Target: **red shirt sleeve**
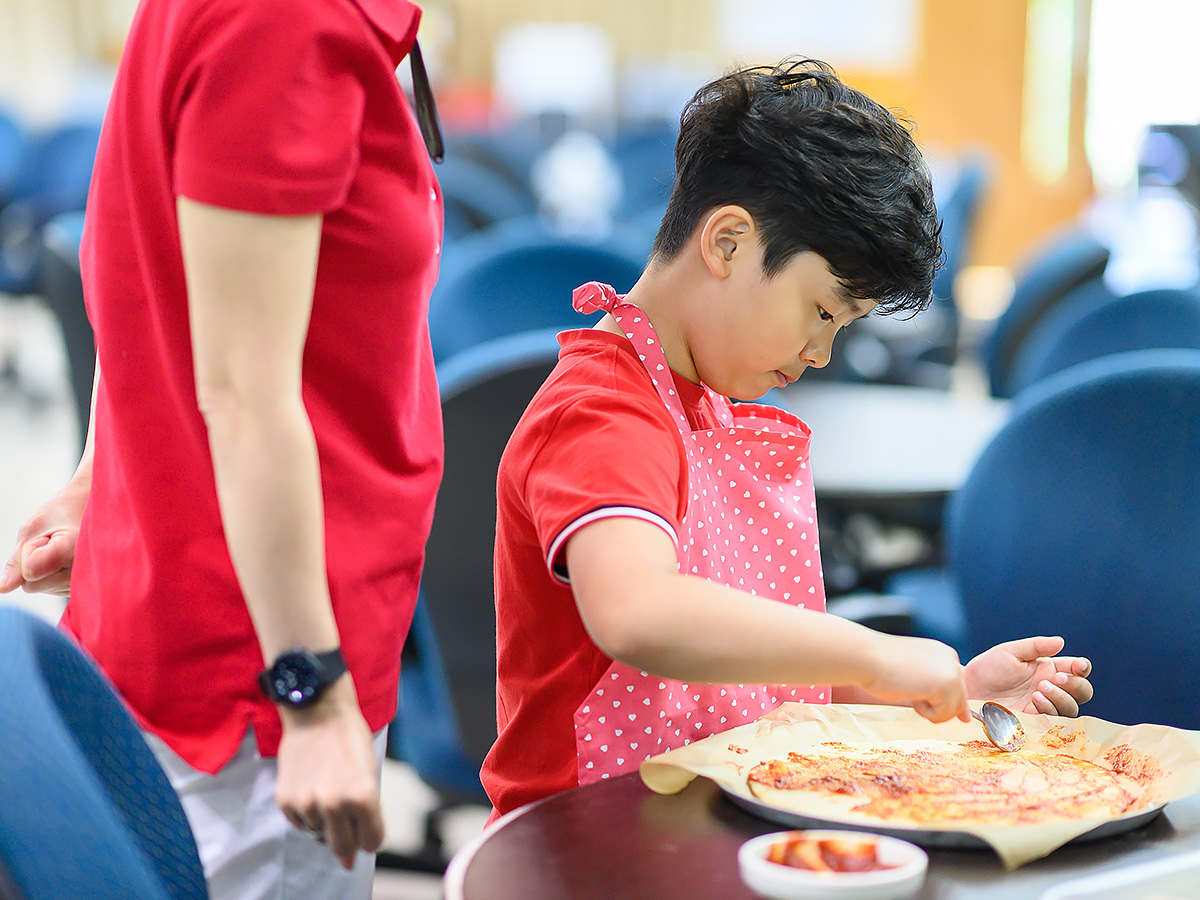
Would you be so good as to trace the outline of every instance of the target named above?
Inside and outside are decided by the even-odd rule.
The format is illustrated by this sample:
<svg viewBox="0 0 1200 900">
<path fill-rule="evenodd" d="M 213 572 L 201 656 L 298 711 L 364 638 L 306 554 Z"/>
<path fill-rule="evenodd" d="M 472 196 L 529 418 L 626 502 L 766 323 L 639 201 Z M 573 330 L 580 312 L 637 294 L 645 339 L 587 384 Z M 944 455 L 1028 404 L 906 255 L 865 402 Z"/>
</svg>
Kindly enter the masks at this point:
<svg viewBox="0 0 1200 900">
<path fill-rule="evenodd" d="M 261 214 L 298 215 L 329 211 L 343 204 L 359 162 L 359 143 L 366 98 L 361 76 L 367 23 L 351 6 L 290 0 L 264 0 L 252 3 L 216 2 L 208 5 L 184 38 L 195 45 L 179 54 L 187 63 L 177 82 L 173 158 L 176 193 L 204 203 Z"/>
<path fill-rule="evenodd" d="M 527 471 L 524 492 L 531 520 L 546 560 L 557 537 L 572 523 L 591 512 L 607 507 L 632 507 L 664 520 L 677 534 L 685 510 L 687 467 L 681 439 L 658 397 L 624 390 L 583 391 L 549 421 Z M 557 569 L 562 560 L 560 555 L 554 562 Z"/>
</svg>

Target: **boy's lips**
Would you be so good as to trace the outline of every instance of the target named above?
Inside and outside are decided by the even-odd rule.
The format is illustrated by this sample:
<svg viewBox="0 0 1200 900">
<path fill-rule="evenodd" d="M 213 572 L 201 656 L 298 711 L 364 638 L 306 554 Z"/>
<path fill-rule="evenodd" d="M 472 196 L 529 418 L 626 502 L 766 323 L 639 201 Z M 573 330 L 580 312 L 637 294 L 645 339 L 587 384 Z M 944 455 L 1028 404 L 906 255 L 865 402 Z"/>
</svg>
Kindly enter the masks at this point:
<svg viewBox="0 0 1200 900">
<path fill-rule="evenodd" d="M 792 376 L 782 370 L 775 370 L 775 373 L 781 377 L 784 381 L 786 386 L 794 383 L 799 379 L 799 374 Z"/>
</svg>

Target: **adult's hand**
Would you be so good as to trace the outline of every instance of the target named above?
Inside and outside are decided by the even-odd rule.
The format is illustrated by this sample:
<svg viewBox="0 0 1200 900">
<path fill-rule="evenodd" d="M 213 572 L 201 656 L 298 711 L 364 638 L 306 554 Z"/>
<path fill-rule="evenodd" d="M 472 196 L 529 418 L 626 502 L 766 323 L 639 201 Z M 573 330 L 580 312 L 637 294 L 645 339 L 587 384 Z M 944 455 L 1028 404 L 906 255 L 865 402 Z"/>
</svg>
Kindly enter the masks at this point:
<svg viewBox="0 0 1200 900">
<path fill-rule="evenodd" d="M 19 529 L 15 548 L 0 574 L 0 593 L 10 592 L 19 587 L 29 593 L 42 593 L 66 596 L 69 592 L 71 572 L 80 525 L 87 494 L 86 489 L 73 484 L 67 486 L 39 508 Z"/>
<path fill-rule="evenodd" d="M 374 752 L 372 735 L 360 712 L 349 676 L 341 677 L 312 709 L 280 711 L 285 726 L 277 757 L 276 799 L 283 813 L 295 827 L 310 832 L 329 847 L 345 868 L 350 869 L 359 850 L 373 852 L 381 846 L 385 834 L 380 801 L 379 765 Z"/>
</svg>

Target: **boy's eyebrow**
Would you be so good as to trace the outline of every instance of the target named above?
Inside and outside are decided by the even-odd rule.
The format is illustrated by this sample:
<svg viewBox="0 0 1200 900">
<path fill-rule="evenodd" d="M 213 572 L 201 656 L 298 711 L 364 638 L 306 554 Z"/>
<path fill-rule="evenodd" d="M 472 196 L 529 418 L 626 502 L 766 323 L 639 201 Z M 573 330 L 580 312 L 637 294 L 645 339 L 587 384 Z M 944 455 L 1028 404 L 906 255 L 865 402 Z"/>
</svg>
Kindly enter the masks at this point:
<svg viewBox="0 0 1200 900">
<path fill-rule="evenodd" d="M 844 285 L 839 285 L 835 290 L 834 295 L 835 299 L 850 309 L 856 319 L 867 315 L 858 299 L 851 295 Z"/>
</svg>

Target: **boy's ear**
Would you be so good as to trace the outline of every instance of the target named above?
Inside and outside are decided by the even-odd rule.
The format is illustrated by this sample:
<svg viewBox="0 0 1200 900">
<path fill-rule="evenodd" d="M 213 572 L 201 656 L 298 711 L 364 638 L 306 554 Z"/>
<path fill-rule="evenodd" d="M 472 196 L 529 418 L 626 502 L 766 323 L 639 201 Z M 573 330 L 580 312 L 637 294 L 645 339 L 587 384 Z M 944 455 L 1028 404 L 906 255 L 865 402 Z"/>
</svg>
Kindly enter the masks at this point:
<svg viewBox="0 0 1200 900">
<path fill-rule="evenodd" d="M 740 206 L 728 205 L 714 210 L 706 219 L 700 231 L 700 250 L 706 266 L 715 277 L 722 278 L 728 277 L 734 266 L 747 256 L 747 247 L 756 240 L 756 225 L 750 213 Z"/>
</svg>

